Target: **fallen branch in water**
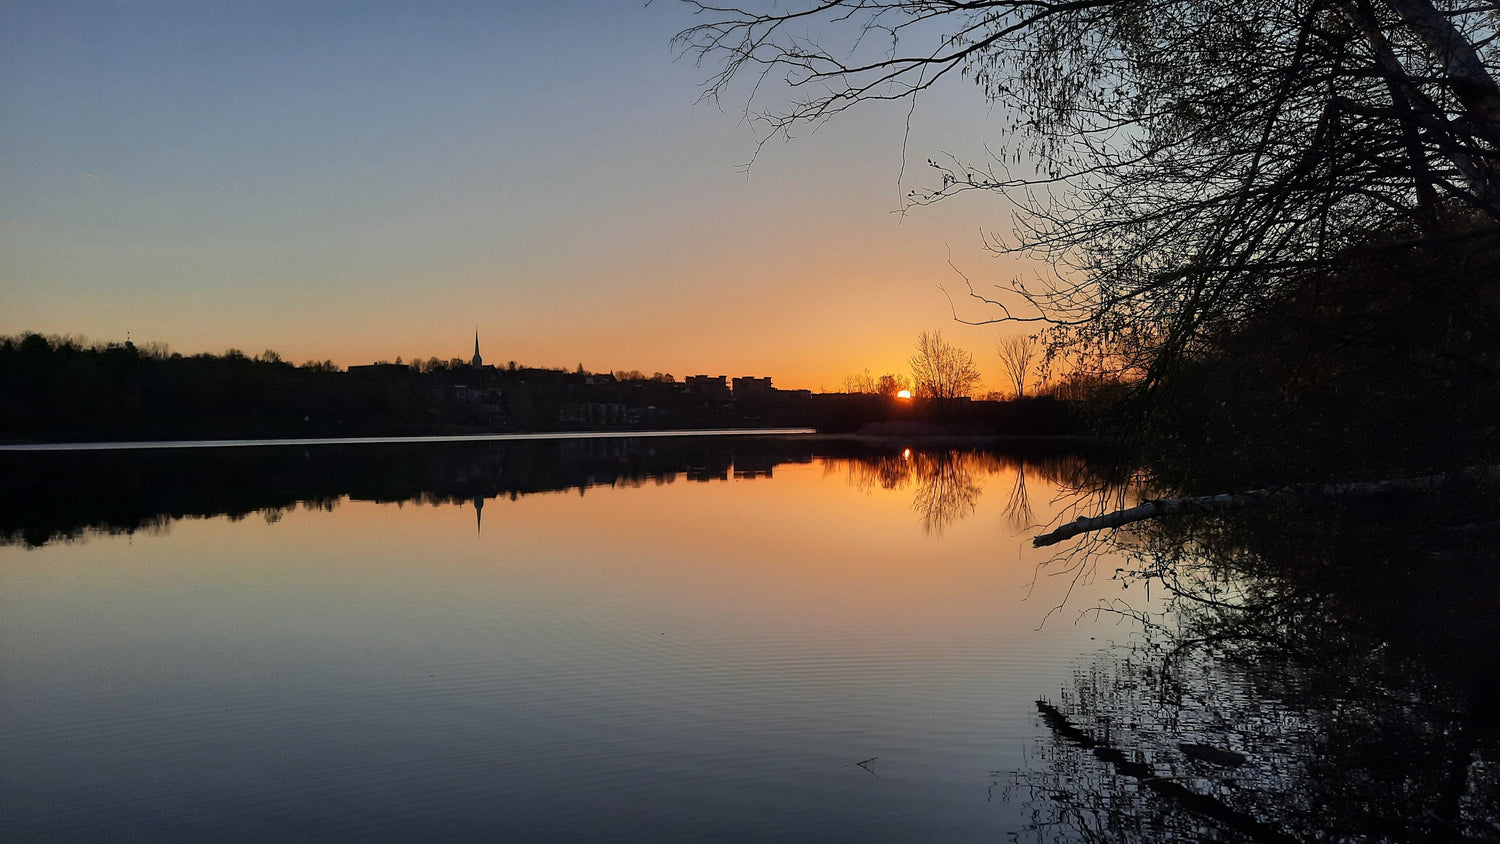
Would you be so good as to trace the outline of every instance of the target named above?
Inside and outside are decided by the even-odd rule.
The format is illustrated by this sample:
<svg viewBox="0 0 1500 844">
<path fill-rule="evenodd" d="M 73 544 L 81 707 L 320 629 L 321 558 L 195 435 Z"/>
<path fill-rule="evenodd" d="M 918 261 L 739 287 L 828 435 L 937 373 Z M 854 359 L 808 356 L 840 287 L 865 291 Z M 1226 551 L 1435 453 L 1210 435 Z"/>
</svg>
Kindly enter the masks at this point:
<svg viewBox="0 0 1500 844">
<path fill-rule="evenodd" d="M 1380 481 L 1327 484 L 1304 484 L 1206 496 L 1148 500 L 1132 507 L 1092 517 L 1081 517 L 1050 532 L 1033 538 L 1033 547 L 1045 547 L 1091 531 L 1115 528 L 1161 516 L 1233 511 L 1255 505 L 1301 498 L 1326 498 L 1346 500 L 1370 499 L 1398 493 L 1431 491 L 1457 482 L 1483 483 L 1500 479 L 1500 466 L 1487 466 L 1458 472 Z"/>
<path fill-rule="evenodd" d="M 1273 826 L 1225 804 L 1213 796 L 1195 792 L 1179 783 L 1157 775 L 1152 767 L 1143 761 L 1129 759 L 1124 752 L 1110 744 L 1107 739 L 1099 740 L 1071 724 L 1057 708 L 1039 699 L 1036 704 L 1044 722 L 1060 737 L 1092 753 L 1098 759 L 1113 766 L 1118 774 L 1136 779 L 1149 790 L 1191 811 L 1214 820 L 1259 842 L 1290 843 L 1296 840 Z"/>
</svg>

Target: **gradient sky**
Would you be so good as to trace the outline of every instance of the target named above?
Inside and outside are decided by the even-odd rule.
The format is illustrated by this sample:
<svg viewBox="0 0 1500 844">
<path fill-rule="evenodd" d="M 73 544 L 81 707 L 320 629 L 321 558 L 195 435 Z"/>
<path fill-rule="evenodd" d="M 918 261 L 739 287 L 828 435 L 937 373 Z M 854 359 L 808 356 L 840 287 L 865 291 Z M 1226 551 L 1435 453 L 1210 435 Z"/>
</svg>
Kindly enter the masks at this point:
<svg viewBox="0 0 1500 844">
<path fill-rule="evenodd" d="M 979 284 L 999 283 L 1026 269 L 982 252 L 979 229 L 1006 230 L 1005 210 L 994 198 L 968 197 L 899 215 L 901 193 L 928 184 L 927 157 L 976 154 L 999 125 L 977 91 L 956 82 L 917 104 L 902 172 L 904 107 L 862 109 L 788 142 L 772 141 L 746 172 L 757 130 L 742 119 L 743 98 L 699 103 L 704 70 L 675 58 L 668 41 L 694 18 L 672 0 L 557 0 L 553 2 L 213 2 L 209 0 L 0 1 L 0 335 L 36 331 L 107 340 L 160 341 L 183 353 L 275 350 L 293 362 L 329 358 L 343 366 L 381 359 L 469 356 L 477 326 L 487 362 L 772 377 L 781 388 L 837 389 L 851 371 L 903 372 L 917 332 L 935 328 L 973 352 L 990 387 L 1000 386 L 994 344 L 1008 329 L 957 325 L 939 285 L 964 293 L 948 256 Z"/>
</svg>

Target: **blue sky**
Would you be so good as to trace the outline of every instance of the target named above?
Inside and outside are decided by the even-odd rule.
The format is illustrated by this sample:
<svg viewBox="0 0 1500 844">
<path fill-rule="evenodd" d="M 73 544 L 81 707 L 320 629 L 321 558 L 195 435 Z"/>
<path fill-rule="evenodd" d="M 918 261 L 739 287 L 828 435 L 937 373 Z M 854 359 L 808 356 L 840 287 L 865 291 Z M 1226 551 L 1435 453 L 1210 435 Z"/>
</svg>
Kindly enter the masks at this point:
<svg viewBox="0 0 1500 844">
<path fill-rule="evenodd" d="M 836 388 L 849 371 L 900 371 L 917 332 L 935 327 L 972 349 L 986 371 L 1001 329 L 954 326 L 939 283 L 957 290 L 948 255 L 981 283 L 1001 282 L 1020 269 L 979 250 L 980 226 L 1004 229 L 1003 207 L 971 198 L 899 216 L 904 108 L 863 109 L 789 143 L 771 142 L 745 174 L 757 137 L 733 97 L 718 107 L 697 101 L 707 71 L 674 59 L 669 39 L 692 19 L 679 4 L 620 2 L 232 3 L 155 0 L 27 3 L 0 1 L 0 334 L 27 331 L 165 342 L 182 352 L 275 349 L 291 360 L 331 358 L 344 365 L 378 359 L 466 355 L 477 326 L 490 361 L 774 377 L 780 387 Z M 974 153 L 992 128 L 979 93 L 955 84 L 918 104 L 904 187 L 922 185 L 921 161 L 943 152 Z"/>
</svg>

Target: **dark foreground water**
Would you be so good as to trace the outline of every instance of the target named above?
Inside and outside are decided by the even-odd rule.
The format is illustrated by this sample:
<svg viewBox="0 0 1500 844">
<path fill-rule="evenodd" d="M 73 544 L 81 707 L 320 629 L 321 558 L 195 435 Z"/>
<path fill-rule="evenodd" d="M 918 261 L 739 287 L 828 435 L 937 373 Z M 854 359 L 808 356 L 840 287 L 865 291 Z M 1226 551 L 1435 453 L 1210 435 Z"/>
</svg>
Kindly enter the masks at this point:
<svg viewBox="0 0 1500 844">
<path fill-rule="evenodd" d="M 1079 620 L 1079 610 L 1120 596 L 1119 582 L 1037 574 L 1051 554 L 1029 549 L 1027 525 L 1052 520 L 1063 485 L 1082 471 L 1078 459 L 890 450 L 840 456 L 812 446 L 625 442 L 245 450 L 160 457 L 81 454 L 8 463 L 0 548 L 0 840 L 283 840 L 328 839 L 996 841 L 1026 826 L 1035 807 L 1016 793 L 1016 775 L 1050 736 L 1034 702 L 1069 687 L 1081 656 L 1137 633 L 1113 615 Z"/>
</svg>

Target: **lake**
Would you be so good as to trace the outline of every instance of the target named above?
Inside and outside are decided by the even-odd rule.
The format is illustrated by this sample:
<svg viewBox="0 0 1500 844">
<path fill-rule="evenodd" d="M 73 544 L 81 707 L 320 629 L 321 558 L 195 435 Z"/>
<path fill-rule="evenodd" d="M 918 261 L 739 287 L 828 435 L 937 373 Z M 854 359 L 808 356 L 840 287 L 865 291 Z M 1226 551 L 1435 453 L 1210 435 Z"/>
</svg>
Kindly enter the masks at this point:
<svg viewBox="0 0 1500 844">
<path fill-rule="evenodd" d="M 1085 609 L 1130 596 L 1103 556 L 1092 579 L 1054 563 L 1055 549 L 1031 550 L 1028 538 L 1065 508 L 1086 467 L 1081 458 L 829 443 L 805 439 L 677 438 L 522 442 L 266 446 L 174 452 L 7 454 L 0 511 L 0 838 L 7 840 L 120 839 L 325 839 L 994 841 L 1028 826 L 1035 808 L 1017 783 L 1051 735 L 1036 706 L 1075 685 L 1081 660 L 1139 632 L 1115 614 L 1087 615 Z"/>
</svg>

